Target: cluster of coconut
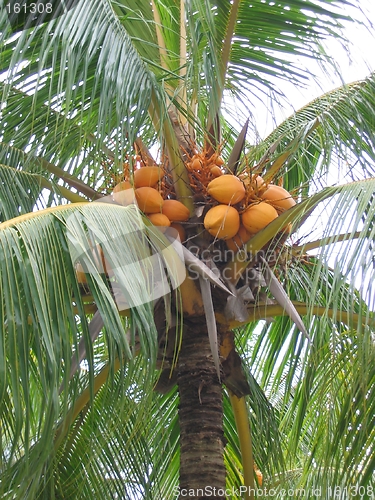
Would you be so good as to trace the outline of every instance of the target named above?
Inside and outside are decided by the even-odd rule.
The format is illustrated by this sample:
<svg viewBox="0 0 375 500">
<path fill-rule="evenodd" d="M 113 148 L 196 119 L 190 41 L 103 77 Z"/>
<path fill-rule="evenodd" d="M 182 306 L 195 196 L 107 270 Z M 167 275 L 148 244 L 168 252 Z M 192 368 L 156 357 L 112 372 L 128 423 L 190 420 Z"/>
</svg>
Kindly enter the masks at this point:
<svg viewBox="0 0 375 500">
<path fill-rule="evenodd" d="M 168 227 L 174 227 L 178 232 L 182 242 L 185 238 L 185 231 L 183 227 L 180 223 L 188 220 L 190 215 L 189 209 L 179 201 L 172 199 L 163 199 L 161 192 L 158 188 L 162 179 L 163 171 L 160 167 L 154 166 L 144 166 L 134 171 L 133 180 L 133 185 L 128 181 L 123 181 L 116 185 L 113 191 L 113 197 L 115 201 L 121 204 L 126 205 L 135 201 L 140 209 L 155 226 Z"/>
<path fill-rule="evenodd" d="M 295 201 L 289 192 L 277 185 L 265 183 L 261 176 L 245 173 L 238 176 L 225 172 L 222 158 L 217 153 L 208 159 L 202 154 L 197 154 L 188 162 L 187 167 L 192 189 L 205 197 L 206 212 L 203 221 L 204 227 L 215 240 L 224 240 L 229 249 L 236 252 L 248 242 L 252 236 L 262 229 L 275 219 L 283 212 L 295 205 Z M 112 194 L 114 201 L 125 206 L 136 202 L 139 208 L 149 219 L 153 225 L 163 227 L 171 227 L 176 229 L 182 242 L 186 239 L 185 230 L 181 223 L 188 221 L 190 213 L 187 207 L 179 201 L 174 199 L 167 199 L 161 187 L 164 176 L 163 168 L 156 166 L 143 166 L 134 170 L 132 183 L 127 180 L 122 181 L 115 186 Z M 84 275 L 83 269 L 77 269 L 77 273 Z"/>
<path fill-rule="evenodd" d="M 210 207 L 204 217 L 204 228 L 216 239 L 226 240 L 227 247 L 236 252 L 240 248 L 255 234 L 279 216 L 279 214 L 295 205 L 295 201 L 289 192 L 277 185 L 265 183 L 261 176 L 246 173 L 239 176 L 224 172 L 222 158 L 215 153 L 209 160 L 197 154 L 187 165 L 192 188 L 196 191 L 204 194 L 206 204 Z M 143 166 L 134 171 L 132 184 L 128 181 L 123 181 L 116 185 L 113 191 L 114 200 L 125 205 L 135 200 L 138 206 L 155 226 L 174 227 L 178 232 L 182 242 L 186 238 L 182 223 L 187 221 L 190 215 L 189 210 L 179 201 L 172 199 L 164 199 L 160 190 L 160 186 L 164 172 L 159 166 Z"/>
<path fill-rule="evenodd" d="M 114 188 L 112 193 L 113 199 L 116 203 L 126 206 L 132 203 L 136 202 L 139 208 L 148 218 L 153 225 L 163 227 L 172 227 L 176 229 L 179 235 L 181 241 L 185 241 L 185 231 L 181 223 L 188 220 L 190 216 L 189 210 L 179 201 L 172 199 L 163 199 L 160 187 L 163 175 L 163 171 L 160 167 L 154 166 L 143 166 L 134 171 L 133 179 L 133 183 L 127 180 L 120 181 Z M 112 271 L 99 244 L 93 252 L 95 262 L 98 268 L 105 272 L 105 274 L 110 275 Z M 84 270 L 81 264 L 77 262 L 76 267 L 76 274 L 79 283 L 86 284 L 87 282 Z"/>
<path fill-rule="evenodd" d="M 201 184 L 206 185 L 208 181 L 212 179 L 220 176 L 224 173 L 222 168 L 224 164 L 224 159 L 217 153 L 213 153 L 208 159 L 203 151 L 202 153 L 196 153 L 186 165 L 191 177 L 195 177 L 199 180 Z"/>
<path fill-rule="evenodd" d="M 237 176 L 225 170 L 224 162 L 220 155 L 216 153 L 212 154 L 208 159 L 204 152 L 195 154 L 187 164 L 189 175 L 193 189 L 206 195 L 205 202 L 209 209 L 204 216 L 204 228 L 216 239 L 225 240 L 227 245 L 231 250 L 236 251 L 242 247 L 251 237 L 270 223 L 284 211 L 295 205 L 295 201 L 289 192 L 279 186 L 272 184 L 267 184 L 260 175 L 252 175 L 246 172 Z"/>
<path fill-rule="evenodd" d="M 239 177 L 231 174 L 223 174 L 210 182 L 207 187 L 207 194 L 218 203 L 208 210 L 204 219 L 204 227 L 215 238 L 225 240 L 227 245 L 231 250 L 236 251 L 249 241 L 252 236 L 265 227 L 283 212 L 295 205 L 295 201 L 287 190 L 274 184 L 266 184 L 260 175 L 253 176 L 246 174 Z"/>
</svg>

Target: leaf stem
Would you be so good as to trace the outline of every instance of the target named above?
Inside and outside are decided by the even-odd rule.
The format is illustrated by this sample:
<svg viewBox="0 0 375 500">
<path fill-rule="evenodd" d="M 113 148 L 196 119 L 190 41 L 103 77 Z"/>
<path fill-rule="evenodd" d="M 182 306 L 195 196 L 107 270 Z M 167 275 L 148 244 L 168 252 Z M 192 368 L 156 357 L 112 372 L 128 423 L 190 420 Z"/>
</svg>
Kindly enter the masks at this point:
<svg viewBox="0 0 375 500">
<path fill-rule="evenodd" d="M 56 212 L 67 210 L 72 210 L 73 206 L 75 208 L 85 206 L 90 202 L 80 202 L 78 203 L 70 204 L 66 205 L 62 205 L 55 207 L 49 207 L 45 209 L 34 212 L 30 212 L 16 217 L 8 220 L 0 224 L 0 230 L 4 230 L 8 228 L 32 219 L 40 217 L 49 213 L 53 214 Z"/>
<path fill-rule="evenodd" d="M 187 106 L 187 97 L 185 77 L 186 77 L 187 50 L 186 37 L 186 31 L 185 8 L 185 0 L 180 0 L 180 65 L 179 74 L 180 78 L 179 93 L 180 106 Z M 179 112 L 179 117 L 182 125 L 184 126 L 187 121 L 187 117 L 184 116 L 184 114 Z"/>
<path fill-rule="evenodd" d="M 218 70 L 218 75 L 219 77 L 217 82 L 218 106 L 209 110 L 210 112 L 207 123 L 207 130 L 210 130 L 220 107 L 223 95 L 225 78 L 228 67 L 233 38 L 237 21 L 239 6 L 242 0 L 233 0 L 230 10 L 230 13 L 226 30 L 225 38 L 222 46 L 220 66 Z"/>
<path fill-rule="evenodd" d="M 246 487 L 245 500 L 253 500 L 254 498 L 255 485 L 254 480 L 254 462 L 252 446 L 252 442 L 247 409 L 246 402 L 244 397 L 239 398 L 228 389 L 228 393 L 236 423 L 237 433 L 239 438 L 242 461 L 243 470 L 244 486 Z"/>
<path fill-rule="evenodd" d="M 245 321 L 232 320 L 228 321 L 223 313 L 216 313 L 216 318 L 219 324 L 224 325 L 226 328 L 231 329 L 237 328 L 246 325 L 252 321 L 256 321 L 263 319 L 271 318 L 275 316 L 283 316 L 287 315 L 282 305 L 276 304 L 271 304 L 259 303 L 256 305 L 251 305 L 247 307 L 248 316 Z M 361 321 L 363 326 L 367 324 L 362 321 L 363 314 L 359 314 L 315 305 L 311 306 L 305 303 L 296 301 L 292 301 L 293 304 L 297 311 L 301 316 L 309 314 L 317 316 L 322 316 L 326 315 L 330 318 L 348 325 Z M 375 319 L 372 314 L 370 317 L 372 327 L 375 324 Z"/>
<path fill-rule="evenodd" d="M 342 233 L 338 235 L 335 235 L 319 239 L 300 245 L 296 245 L 292 247 L 292 254 L 298 256 L 309 251 L 326 245 L 333 244 L 341 242 L 359 238 L 361 235 L 361 231 L 357 231 L 353 233 Z"/>
<path fill-rule="evenodd" d="M 62 169 L 42 158 L 38 158 L 43 168 L 52 173 L 57 177 L 61 179 L 69 185 L 88 197 L 88 198 L 93 200 L 100 199 L 103 195 L 99 193 L 74 176 L 66 172 Z M 63 192 L 69 191 L 65 187 Z M 68 199 L 69 199 L 67 195 L 63 195 Z M 58 189 L 61 189 L 60 185 Z"/>
<path fill-rule="evenodd" d="M 41 187 L 55 193 L 61 194 L 65 198 L 72 203 L 86 202 L 86 198 L 83 197 L 75 193 L 63 186 L 58 185 L 54 185 L 49 181 L 42 176 L 43 175 L 38 175 L 39 182 Z"/>
</svg>

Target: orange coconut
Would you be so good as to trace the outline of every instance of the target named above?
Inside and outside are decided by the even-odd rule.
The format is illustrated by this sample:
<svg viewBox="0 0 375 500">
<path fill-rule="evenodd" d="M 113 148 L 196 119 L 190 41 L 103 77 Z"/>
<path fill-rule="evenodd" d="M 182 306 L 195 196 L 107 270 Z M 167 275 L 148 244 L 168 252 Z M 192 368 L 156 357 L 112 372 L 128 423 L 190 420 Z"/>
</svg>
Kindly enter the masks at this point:
<svg viewBox="0 0 375 500">
<path fill-rule="evenodd" d="M 219 177 L 223 175 L 223 171 L 221 169 L 218 165 L 213 165 L 210 169 L 210 173 L 215 177 Z"/>
<path fill-rule="evenodd" d="M 147 214 L 147 216 L 152 223 L 156 226 L 170 227 L 171 222 L 167 216 L 161 213 L 150 213 L 152 214 Z"/>
<path fill-rule="evenodd" d="M 133 189 L 131 183 L 128 181 L 122 181 L 114 187 L 112 195 L 115 202 L 120 204 L 124 206 L 134 203 L 135 197 Z"/>
<path fill-rule="evenodd" d="M 168 217 L 170 221 L 175 222 L 187 221 L 189 219 L 190 215 L 189 209 L 178 200 L 168 199 L 164 201 L 162 209 L 162 213 Z"/>
<path fill-rule="evenodd" d="M 216 178 L 209 183 L 207 187 L 208 194 L 221 203 L 229 204 L 233 205 L 241 201 L 245 196 L 245 188 L 243 184 L 239 178 L 233 175 L 229 174 L 225 174 L 221 176 Z"/>
<path fill-rule="evenodd" d="M 156 189 L 149 187 L 143 186 L 145 187 L 140 187 L 135 190 L 135 196 L 138 206 L 140 210 L 146 213 L 157 213 L 161 212 L 162 206 L 164 201 L 160 193 Z"/>
<path fill-rule="evenodd" d="M 252 235 L 245 227 L 242 223 L 239 229 L 235 236 L 234 237 L 227 240 L 226 241 L 227 247 L 234 252 L 237 252 L 239 248 L 241 248 L 248 241 L 249 241 Z"/>
<path fill-rule="evenodd" d="M 184 228 L 181 224 L 177 223 L 171 223 L 170 227 L 175 229 L 177 231 L 181 242 L 185 241 L 186 237 L 185 229 Z"/>
<path fill-rule="evenodd" d="M 114 193 L 120 192 L 124 190 L 131 189 L 132 187 L 131 183 L 128 181 L 125 180 L 120 182 L 114 187 L 113 192 Z"/>
<path fill-rule="evenodd" d="M 263 201 L 257 204 L 252 205 L 244 211 L 241 217 L 242 223 L 248 232 L 254 234 L 256 233 L 268 225 L 273 220 L 279 216 L 275 208 L 271 205 Z"/>
<path fill-rule="evenodd" d="M 162 172 L 160 168 L 156 166 L 148 166 L 146 167 L 142 167 L 134 171 L 134 184 L 135 188 L 144 187 L 151 187 L 156 185 L 159 180 L 161 176 Z"/>
<path fill-rule="evenodd" d="M 269 184 L 268 187 L 261 196 L 262 199 L 267 200 L 278 210 L 283 211 L 293 207 L 296 203 L 295 201 L 289 192 L 280 186 Z"/>
<path fill-rule="evenodd" d="M 222 204 L 212 207 L 206 214 L 204 220 L 204 227 L 211 235 L 217 238 L 226 240 L 233 237 L 238 232 L 240 225 L 240 219 L 238 211 L 234 207 Z"/>
</svg>

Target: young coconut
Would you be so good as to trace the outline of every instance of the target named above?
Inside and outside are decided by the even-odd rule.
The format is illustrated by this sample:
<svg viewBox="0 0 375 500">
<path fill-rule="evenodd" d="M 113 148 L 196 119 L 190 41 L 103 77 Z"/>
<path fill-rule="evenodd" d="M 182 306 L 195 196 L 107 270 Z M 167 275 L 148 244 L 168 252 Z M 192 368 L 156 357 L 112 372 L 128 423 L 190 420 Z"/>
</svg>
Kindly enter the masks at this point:
<svg viewBox="0 0 375 500">
<path fill-rule="evenodd" d="M 160 213 L 162 209 L 163 203 L 164 201 L 160 193 L 155 189 L 151 187 L 140 187 L 135 190 L 135 197 L 139 208 L 142 212 L 147 213 Z"/>
<path fill-rule="evenodd" d="M 217 238 L 226 240 L 233 237 L 238 232 L 240 225 L 240 217 L 238 211 L 234 207 L 222 204 L 220 204 L 211 208 L 206 214 L 204 220 L 204 227 L 211 235 Z"/>
<path fill-rule="evenodd" d="M 175 222 L 180 222 L 189 220 L 190 214 L 189 209 L 178 200 L 168 199 L 164 201 L 162 209 L 162 213 L 168 217 L 170 221 Z"/>
<path fill-rule="evenodd" d="M 295 201 L 289 192 L 280 186 L 269 184 L 267 188 L 260 197 L 265 200 L 267 200 L 279 211 L 284 211 L 294 206 L 296 203 Z"/>
<path fill-rule="evenodd" d="M 250 234 L 255 234 L 259 231 L 265 227 L 271 222 L 279 216 L 275 208 L 271 205 L 264 201 L 257 204 L 252 205 L 243 212 L 241 218 L 243 225 Z"/>
<path fill-rule="evenodd" d="M 223 172 L 221 168 L 217 165 L 212 165 L 210 169 L 210 172 L 214 178 L 219 177 L 223 175 Z"/>
<path fill-rule="evenodd" d="M 162 173 L 161 169 L 156 166 L 150 166 L 146 167 L 142 167 L 134 171 L 134 184 L 135 188 L 144 187 L 151 187 L 155 186 L 161 177 Z"/>
<path fill-rule="evenodd" d="M 190 164 L 190 167 L 194 170 L 196 171 L 201 170 L 203 164 L 202 163 L 202 162 L 198 156 L 194 156 Z"/>
<path fill-rule="evenodd" d="M 208 194 L 214 198 L 217 202 L 234 205 L 238 203 L 244 198 L 246 193 L 245 188 L 243 184 L 239 178 L 233 175 L 229 174 L 224 174 L 214 179 L 208 184 L 207 189 Z"/>
</svg>

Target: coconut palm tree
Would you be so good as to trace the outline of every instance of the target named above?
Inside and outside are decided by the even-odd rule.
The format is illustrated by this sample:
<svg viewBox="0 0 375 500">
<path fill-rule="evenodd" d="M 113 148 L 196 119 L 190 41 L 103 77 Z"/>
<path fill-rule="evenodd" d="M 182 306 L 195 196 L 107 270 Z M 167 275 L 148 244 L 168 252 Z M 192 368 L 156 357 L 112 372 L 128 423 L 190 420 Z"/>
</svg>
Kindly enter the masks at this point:
<svg viewBox="0 0 375 500">
<path fill-rule="evenodd" d="M 375 180 L 375 76 L 332 90 L 294 113 L 265 138 L 260 138 L 252 119 L 255 103 L 269 95 L 277 97 L 282 79 L 301 87 L 309 76 L 300 56 L 329 64 L 321 45 L 328 36 L 340 37 L 347 2 L 300 0 L 285 2 L 198 0 L 175 1 L 83 0 L 70 3 L 68 12 L 60 13 L 57 2 L 39 3 L 39 13 L 29 16 L 28 5 L 7 3 L 1 14 L 0 198 L 1 202 L 0 487 L 2 498 L 32 499 L 109 498 L 256 498 L 292 498 L 303 489 L 308 497 L 372 498 L 374 483 L 375 356 L 373 307 Z"/>
</svg>

